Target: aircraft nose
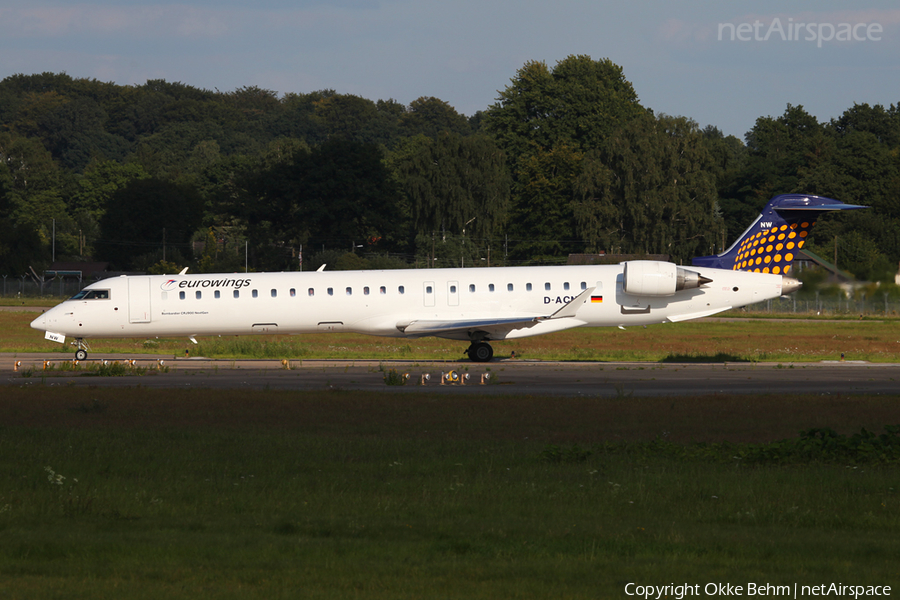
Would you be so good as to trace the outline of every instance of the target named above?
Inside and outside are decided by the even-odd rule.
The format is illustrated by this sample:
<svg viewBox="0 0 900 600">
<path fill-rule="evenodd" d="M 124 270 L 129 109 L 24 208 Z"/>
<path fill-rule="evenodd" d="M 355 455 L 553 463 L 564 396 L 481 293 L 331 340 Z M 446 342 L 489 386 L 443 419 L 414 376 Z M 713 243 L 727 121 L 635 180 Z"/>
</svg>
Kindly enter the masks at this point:
<svg viewBox="0 0 900 600">
<path fill-rule="evenodd" d="M 46 322 L 46 312 L 33 320 L 30 324 L 31 328 L 39 330 L 45 330 Z"/>
<path fill-rule="evenodd" d="M 802 282 L 795 278 L 786 276 L 782 276 L 782 294 L 785 295 L 794 292 L 798 290 L 802 287 Z"/>
</svg>

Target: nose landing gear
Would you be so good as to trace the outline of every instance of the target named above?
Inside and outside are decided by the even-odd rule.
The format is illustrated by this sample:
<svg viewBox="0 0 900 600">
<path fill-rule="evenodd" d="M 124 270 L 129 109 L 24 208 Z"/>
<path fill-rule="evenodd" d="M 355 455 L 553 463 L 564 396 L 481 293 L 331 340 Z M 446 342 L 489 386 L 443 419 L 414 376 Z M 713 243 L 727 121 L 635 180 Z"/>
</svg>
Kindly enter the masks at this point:
<svg viewBox="0 0 900 600">
<path fill-rule="evenodd" d="M 470 360 L 474 362 L 491 362 L 493 355 L 493 350 L 489 343 L 481 341 L 483 342 L 475 342 L 470 345 L 466 352 Z"/>
<path fill-rule="evenodd" d="M 74 343 L 77 347 L 75 354 L 75 359 L 79 361 L 83 361 L 87 359 L 88 353 L 89 348 L 86 342 L 84 342 L 83 338 L 76 338 Z"/>
</svg>

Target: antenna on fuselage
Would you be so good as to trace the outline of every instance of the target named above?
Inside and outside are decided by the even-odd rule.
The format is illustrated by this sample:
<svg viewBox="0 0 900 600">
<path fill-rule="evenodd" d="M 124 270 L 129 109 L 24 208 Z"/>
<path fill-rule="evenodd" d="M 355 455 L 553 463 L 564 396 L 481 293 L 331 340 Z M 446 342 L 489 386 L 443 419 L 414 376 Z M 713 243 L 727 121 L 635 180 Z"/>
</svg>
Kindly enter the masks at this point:
<svg viewBox="0 0 900 600">
<path fill-rule="evenodd" d="M 184 275 L 188 271 L 188 267 L 186 267 L 178 274 L 180 275 Z"/>
<path fill-rule="evenodd" d="M 322 264 L 317 270 L 317 272 L 323 272 L 326 266 L 326 264 Z"/>
</svg>

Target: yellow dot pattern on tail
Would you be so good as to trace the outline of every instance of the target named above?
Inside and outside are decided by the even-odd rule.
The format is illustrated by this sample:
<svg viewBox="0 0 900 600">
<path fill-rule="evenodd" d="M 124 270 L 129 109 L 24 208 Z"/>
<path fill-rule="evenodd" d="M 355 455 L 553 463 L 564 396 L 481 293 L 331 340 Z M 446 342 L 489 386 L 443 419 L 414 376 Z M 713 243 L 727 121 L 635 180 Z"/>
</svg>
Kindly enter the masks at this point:
<svg viewBox="0 0 900 600">
<path fill-rule="evenodd" d="M 809 231 L 816 222 L 806 220 L 783 225 L 762 231 L 748 237 L 741 243 L 735 263 L 731 270 L 742 270 L 766 273 L 781 274 L 789 274 L 796 252 L 802 248 Z"/>
</svg>

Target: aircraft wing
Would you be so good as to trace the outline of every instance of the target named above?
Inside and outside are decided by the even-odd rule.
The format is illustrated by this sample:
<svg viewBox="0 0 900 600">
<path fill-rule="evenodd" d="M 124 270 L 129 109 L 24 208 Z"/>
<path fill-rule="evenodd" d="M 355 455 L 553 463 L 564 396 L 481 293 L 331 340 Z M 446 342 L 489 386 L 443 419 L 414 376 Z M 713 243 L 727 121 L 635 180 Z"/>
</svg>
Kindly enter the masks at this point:
<svg viewBox="0 0 900 600">
<path fill-rule="evenodd" d="M 543 321 L 554 319 L 574 317 L 578 310 L 587 300 L 595 288 L 591 287 L 585 290 L 551 315 L 526 317 L 497 318 L 450 320 L 416 320 L 404 325 L 397 326 L 407 337 L 442 336 L 455 333 L 464 334 L 479 332 L 495 335 L 518 329 L 530 328 Z"/>
<path fill-rule="evenodd" d="M 453 333 L 476 332 L 483 332 L 491 334 L 505 333 L 516 329 L 529 328 L 540 322 L 540 317 L 529 317 L 527 318 L 502 318 L 459 320 L 416 320 L 403 327 L 399 327 L 407 337 L 420 337 L 432 335 L 444 335 Z"/>
</svg>

